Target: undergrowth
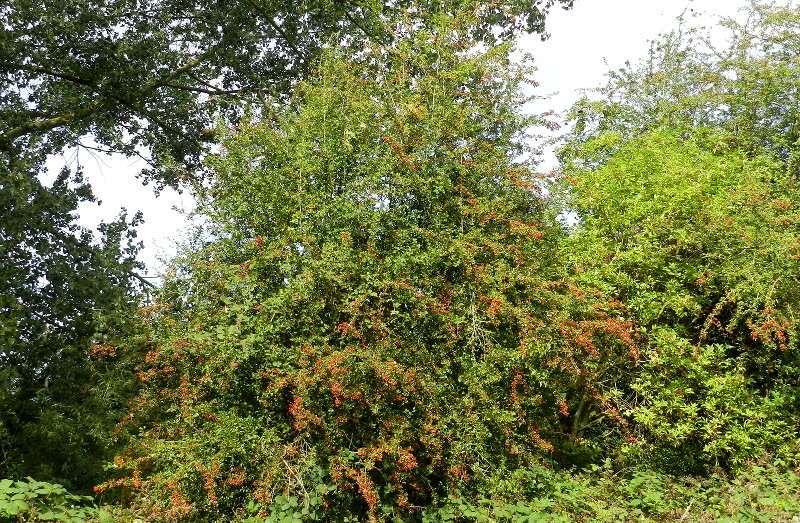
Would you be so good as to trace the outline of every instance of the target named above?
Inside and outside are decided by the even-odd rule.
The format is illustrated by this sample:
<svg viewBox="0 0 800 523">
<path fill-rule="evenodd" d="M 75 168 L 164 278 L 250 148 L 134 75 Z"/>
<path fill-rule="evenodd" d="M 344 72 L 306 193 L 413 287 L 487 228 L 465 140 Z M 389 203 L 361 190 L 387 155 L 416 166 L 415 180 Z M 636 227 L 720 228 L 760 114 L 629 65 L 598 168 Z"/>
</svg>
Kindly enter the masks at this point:
<svg viewBox="0 0 800 523">
<path fill-rule="evenodd" d="M 591 465 L 581 470 L 559 471 L 541 466 L 529 469 L 525 475 L 531 482 L 527 491 L 537 493 L 525 499 L 500 499 L 496 496 L 474 497 L 451 495 L 434 506 L 412 508 L 404 518 L 385 519 L 392 522 L 450 523 L 561 522 L 668 522 L 674 521 L 731 523 L 736 522 L 800 522 L 800 461 L 798 457 L 779 459 L 768 457 L 748 464 L 734 475 L 720 470 L 704 476 L 676 476 L 642 468 L 622 467 L 609 460 L 602 464 Z M 290 496 L 277 496 L 268 507 L 251 503 L 239 521 L 250 523 L 294 523 L 316 521 L 359 521 L 345 517 L 331 518 L 331 513 L 323 509 L 325 493 L 314 492 L 306 499 Z M 136 521 L 136 515 L 118 510 L 114 513 L 116 521 Z"/>
<path fill-rule="evenodd" d="M 471 523 L 532 522 L 662 522 L 675 521 L 708 522 L 776 522 L 797 523 L 800 519 L 800 459 L 799 455 L 792 458 L 766 458 L 750 463 L 734 476 L 719 470 L 706 476 L 676 476 L 645 469 L 619 466 L 610 460 L 575 471 L 557 471 L 542 466 L 529 469 L 524 476 L 531 482 L 525 487 L 536 495 L 525 499 L 470 498 L 453 494 L 434 506 L 409 511 L 407 517 L 390 521 Z M 96 508 L 89 497 L 70 494 L 59 485 L 29 479 L 24 481 L 0 480 L 0 522 L 67 521 L 125 521 L 143 523 L 144 519 L 129 509 L 107 505 Z M 323 509 L 325 491 L 317 491 L 304 500 L 293 496 L 278 496 L 268 507 L 251 502 L 238 521 L 250 523 L 294 523 L 316 521 L 332 521 L 330 512 Z M 359 521 L 342 517 L 339 521 Z"/>
</svg>

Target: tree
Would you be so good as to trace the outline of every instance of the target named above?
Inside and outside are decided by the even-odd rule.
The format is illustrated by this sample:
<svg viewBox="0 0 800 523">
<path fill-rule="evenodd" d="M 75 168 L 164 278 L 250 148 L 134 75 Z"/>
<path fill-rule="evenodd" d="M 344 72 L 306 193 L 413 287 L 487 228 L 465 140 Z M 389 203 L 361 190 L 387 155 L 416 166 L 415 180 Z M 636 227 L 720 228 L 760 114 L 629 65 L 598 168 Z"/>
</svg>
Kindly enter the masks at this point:
<svg viewBox="0 0 800 523">
<path fill-rule="evenodd" d="M 596 90 L 597 97 L 583 99 L 572 108 L 570 117 L 576 124 L 576 132 L 570 134 L 565 151 L 588 137 L 594 137 L 606 132 L 617 132 L 627 139 L 657 128 L 670 127 L 687 131 L 697 127 L 725 129 L 741 148 L 757 151 L 768 150 L 797 169 L 798 117 L 797 53 L 799 43 L 793 36 L 800 21 L 797 8 L 750 0 L 746 21 L 724 20 L 719 25 L 729 32 L 727 47 L 721 48 L 700 28 L 690 26 L 686 20 L 681 20 L 678 28 L 654 41 L 646 60 L 608 73 L 608 84 Z"/>
<path fill-rule="evenodd" d="M 374 47 L 354 57 L 332 51 L 324 55 L 311 81 L 299 83 L 288 106 L 275 100 L 234 130 L 221 131 L 225 150 L 209 164 L 215 176 L 197 188 L 217 239 L 176 261 L 173 276 L 147 314 L 148 325 L 132 340 L 120 340 L 118 350 L 139 355 L 138 375 L 143 387 L 124 426 L 130 440 L 114 462 L 119 476 L 98 488 L 133 501 L 133 509 L 158 519 L 190 517 L 200 520 L 243 517 L 248 504 L 263 514 L 293 505 L 327 521 L 348 517 L 373 520 L 420 518 L 422 509 L 435 509 L 450 494 L 521 499 L 533 488 L 531 468 L 562 456 L 592 430 L 625 432 L 616 415 L 613 380 L 636 358 L 636 347 L 616 306 L 563 280 L 553 256 L 558 229 L 547 222 L 540 179 L 520 157 L 526 127 L 542 121 L 520 114 L 520 86 L 527 73 L 510 63 L 506 45 L 483 50 L 464 34 L 473 18 L 464 16 L 453 21 L 440 17 L 401 24 L 393 47 Z"/>
<path fill-rule="evenodd" d="M 565 181 L 561 187 L 565 208 L 576 213 L 579 220 L 564 248 L 582 282 L 618 299 L 630 310 L 643 336 L 645 362 L 631 385 L 627 414 L 637 425 L 639 450 L 662 465 L 686 473 L 715 463 L 734 468 L 768 450 L 775 451 L 796 441 L 798 426 L 788 414 L 800 408 L 800 370 L 798 326 L 798 246 L 796 137 L 791 123 L 797 111 L 792 86 L 799 66 L 786 49 L 796 43 L 784 31 L 797 22 L 798 13 L 753 3 L 754 28 L 728 24 L 734 30 L 733 49 L 705 53 L 697 51 L 687 31 L 673 33 L 656 42 L 646 63 L 613 74 L 600 100 L 580 102 L 572 111 L 577 123 L 561 151 Z"/>
<path fill-rule="evenodd" d="M 4 26 L 0 42 L 0 150 L 5 155 L 33 149 L 49 155 L 72 145 L 96 150 L 97 146 L 83 141 L 88 136 L 107 151 L 146 156 L 156 170 L 145 173 L 148 179 L 174 186 L 181 175 L 199 168 L 216 114 L 236 117 L 244 102 L 284 92 L 306 72 L 309 63 L 329 41 L 359 49 L 368 41 L 379 43 L 391 38 L 386 28 L 387 21 L 408 11 L 431 13 L 461 9 L 462 4 L 412 3 L 407 1 L 391 4 L 318 1 L 307 3 L 239 0 L 223 8 L 213 1 L 158 0 L 138 1 L 79 0 L 67 6 L 51 1 L 12 0 L 0 8 Z M 470 30 L 480 38 L 506 37 L 521 30 L 543 32 L 545 14 L 554 3 L 569 8 L 574 0 L 520 1 L 479 6 L 481 16 Z"/>
<path fill-rule="evenodd" d="M 307 3 L 241 0 L 221 6 L 218 2 L 173 0 L 137 1 L 80 0 L 66 5 L 51 1 L 14 0 L 0 4 L 0 198 L 6 207 L 0 217 L 5 253 L 2 270 L 6 276 L 2 306 L 3 372 L 9 388 L 3 399 L 7 424 L 2 473 L 80 477 L 92 482 L 92 472 L 64 472 L 74 467 L 50 454 L 38 461 L 32 449 L 46 444 L 19 427 L 36 427 L 49 438 L 47 446 L 67 456 L 84 452 L 59 441 L 58 430 L 39 412 L 51 397 L 55 381 L 69 384 L 70 405 L 91 367 L 87 350 L 97 338 L 91 331 L 104 328 L 98 313 L 118 318 L 134 298 L 128 296 L 139 282 L 124 220 L 106 225 L 97 240 L 70 222 L 77 203 L 90 195 L 79 174 L 62 175 L 52 188 L 39 183 L 48 156 L 72 148 L 141 156 L 151 164 L 142 176 L 160 188 L 201 172 L 216 117 L 236 123 L 247 103 L 285 93 L 307 72 L 309 61 L 331 42 L 358 50 L 368 41 L 384 41 L 387 21 L 408 11 L 435 12 L 459 7 L 405 2 L 388 4 L 319 1 Z M 545 13 L 555 3 L 569 8 L 573 0 L 537 2 L 522 0 L 505 7 L 493 4 L 478 8 L 482 14 L 470 30 L 485 39 L 503 38 L 521 30 L 542 32 Z M 79 425 L 72 425 L 72 437 L 79 438 Z M 37 468 L 46 461 L 53 462 L 52 467 Z M 22 462 L 21 454 L 29 453 L 25 467 Z"/>
<path fill-rule="evenodd" d="M 3 384 L 0 400 L 0 476 L 35 476 L 60 481 L 73 488 L 88 488 L 96 481 L 109 451 L 96 424 L 115 424 L 114 410 L 122 407 L 123 403 L 98 405 L 99 398 L 85 399 L 92 366 L 88 352 L 89 345 L 100 341 L 103 333 L 120 324 L 116 314 L 131 314 L 133 295 L 138 287 L 130 274 L 138 267 L 135 258 L 138 247 L 132 242 L 135 234 L 127 228 L 136 224 L 136 215 L 129 223 L 123 213 L 116 221 L 100 226 L 100 239 L 73 224 L 75 210 L 79 202 L 93 199 L 90 190 L 65 169 L 50 187 L 46 187 L 27 171 L 21 161 L 0 158 L 0 247 L 0 378 Z M 101 408 L 93 414 L 90 407 Z"/>
</svg>

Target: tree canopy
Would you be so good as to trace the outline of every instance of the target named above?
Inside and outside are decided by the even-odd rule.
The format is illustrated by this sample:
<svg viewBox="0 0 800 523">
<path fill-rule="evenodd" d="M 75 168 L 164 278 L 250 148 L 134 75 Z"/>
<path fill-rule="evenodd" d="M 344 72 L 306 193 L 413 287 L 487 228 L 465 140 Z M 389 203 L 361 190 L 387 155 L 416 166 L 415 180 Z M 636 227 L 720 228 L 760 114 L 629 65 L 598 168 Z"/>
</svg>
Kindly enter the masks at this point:
<svg viewBox="0 0 800 523">
<path fill-rule="evenodd" d="M 117 324 L 120 317 L 135 312 L 141 283 L 131 276 L 139 266 L 135 259 L 138 247 L 129 228 L 137 223 L 138 215 L 129 220 L 123 212 L 116 221 L 101 225 L 99 238 L 73 223 L 78 203 L 94 198 L 81 178 L 64 169 L 49 188 L 21 167 L 19 161 L 0 158 L 0 287 L 0 380 L 3 384 L 0 407 L 0 475 L 21 477 L 32 475 L 55 478 L 73 487 L 89 487 L 97 479 L 105 451 L 99 434 L 92 434 L 90 419 L 97 418 L 90 412 L 78 412 L 90 381 L 89 348 Z M 81 427 L 61 417 L 82 417 L 86 423 Z"/>
<path fill-rule="evenodd" d="M 224 114 L 238 118 L 245 103 L 287 92 L 296 80 L 303 77 L 314 57 L 327 45 L 345 45 L 359 50 L 367 42 L 388 43 L 393 35 L 387 29 L 393 19 L 408 13 L 453 13 L 472 4 L 468 2 L 398 2 L 389 4 L 327 1 L 295 2 L 239 0 L 222 8 L 217 2 L 175 0 L 135 1 L 82 0 L 66 6 L 50 1 L 13 0 L 0 7 L 3 29 L 0 35 L 0 152 L 6 155 L 35 150 L 48 155 L 70 146 L 97 147 L 129 155 L 143 155 L 156 170 L 146 175 L 161 184 L 175 185 L 180 175 L 199 169 L 215 118 Z M 521 1 L 474 6 L 481 14 L 470 29 L 475 37 L 492 42 L 523 31 L 543 33 L 546 12 L 555 4 L 570 8 L 573 0 Z"/>
</svg>

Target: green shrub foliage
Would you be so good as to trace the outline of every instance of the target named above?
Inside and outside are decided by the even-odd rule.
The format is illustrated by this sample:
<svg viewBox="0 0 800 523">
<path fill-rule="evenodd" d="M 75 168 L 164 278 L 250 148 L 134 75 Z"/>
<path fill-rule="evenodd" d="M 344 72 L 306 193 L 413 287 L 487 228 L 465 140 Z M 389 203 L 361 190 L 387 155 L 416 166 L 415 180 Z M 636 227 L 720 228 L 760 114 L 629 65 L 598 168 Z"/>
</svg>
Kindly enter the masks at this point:
<svg viewBox="0 0 800 523">
<path fill-rule="evenodd" d="M 796 324 L 798 256 L 795 181 L 786 175 L 781 163 L 767 154 L 757 156 L 728 146 L 725 134 L 678 136 L 667 130 L 652 132 L 621 146 L 608 162 L 576 178 L 571 191 L 583 220 L 578 232 L 568 243 L 588 280 L 628 305 L 645 335 L 647 355 L 632 389 L 638 394 L 629 412 L 654 441 L 735 465 L 787 439 L 793 432 L 784 410 L 796 408 L 797 348 Z"/>
<path fill-rule="evenodd" d="M 216 174 L 212 183 L 196 187 L 215 237 L 178 261 L 158 300 L 144 311 L 145 327 L 122 345 L 139 360 L 138 377 L 144 387 L 120 429 L 130 437 L 127 447 L 114 461 L 117 477 L 97 488 L 106 495 L 133 500 L 132 508 L 160 520 L 181 519 L 216 520 L 254 515 L 276 517 L 295 502 L 298 515 L 324 513 L 327 521 L 352 517 L 360 520 L 413 519 L 457 490 L 468 497 L 488 494 L 506 474 L 568 455 L 596 425 L 625 436 L 614 389 L 637 357 L 637 349 L 619 303 L 582 290 L 563 275 L 554 257 L 559 230 L 546 220 L 543 183 L 522 158 L 524 130 L 542 121 L 519 112 L 529 71 L 511 64 L 506 46 L 483 50 L 462 35 L 471 22 L 468 16 L 454 22 L 430 18 L 399 27 L 397 44 L 389 48 L 374 47 L 354 59 L 328 52 L 310 81 L 298 85 L 289 104 L 267 103 L 236 129 L 223 131 L 224 149 L 209 163 Z M 527 487 L 521 482 L 505 486 L 511 496 Z"/>
<path fill-rule="evenodd" d="M 797 160 L 797 65 L 796 10 L 754 3 L 747 26 L 730 22 L 732 48 L 713 51 L 701 46 L 697 31 L 677 31 L 655 42 L 648 61 L 613 73 L 599 100 L 583 100 L 571 112 L 576 124 L 561 150 L 564 178 L 561 188 L 565 206 L 579 218 L 563 250 L 581 281 L 624 303 L 642 333 L 643 361 L 633 374 L 625 411 L 635 423 L 639 441 L 633 453 L 677 472 L 690 472 L 711 464 L 737 467 L 767 450 L 776 451 L 797 441 L 800 371 L 797 316 L 800 309 L 800 227 Z"/>
<path fill-rule="evenodd" d="M 104 523 L 112 520 L 109 513 L 92 505 L 92 497 L 69 493 L 62 485 L 46 482 L 37 481 L 29 477 L 25 480 L 13 481 L 9 479 L 0 479 L 0 521 L 60 521 L 70 523 L 79 523 L 89 520 Z"/>
</svg>

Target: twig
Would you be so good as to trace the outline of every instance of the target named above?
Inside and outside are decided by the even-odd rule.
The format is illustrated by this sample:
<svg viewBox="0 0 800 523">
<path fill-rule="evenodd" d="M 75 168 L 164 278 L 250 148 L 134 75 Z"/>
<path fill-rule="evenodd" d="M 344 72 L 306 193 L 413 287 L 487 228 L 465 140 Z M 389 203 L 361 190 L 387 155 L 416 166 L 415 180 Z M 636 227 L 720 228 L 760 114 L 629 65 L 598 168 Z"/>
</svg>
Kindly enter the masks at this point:
<svg viewBox="0 0 800 523">
<path fill-rule="evenodd" d="M 687 517 L 694 501 L 694 497 L 693 499 L 692 497 L 684 512 L 680 519 L 680 521 L 684 521 Z"/>
</svg>

